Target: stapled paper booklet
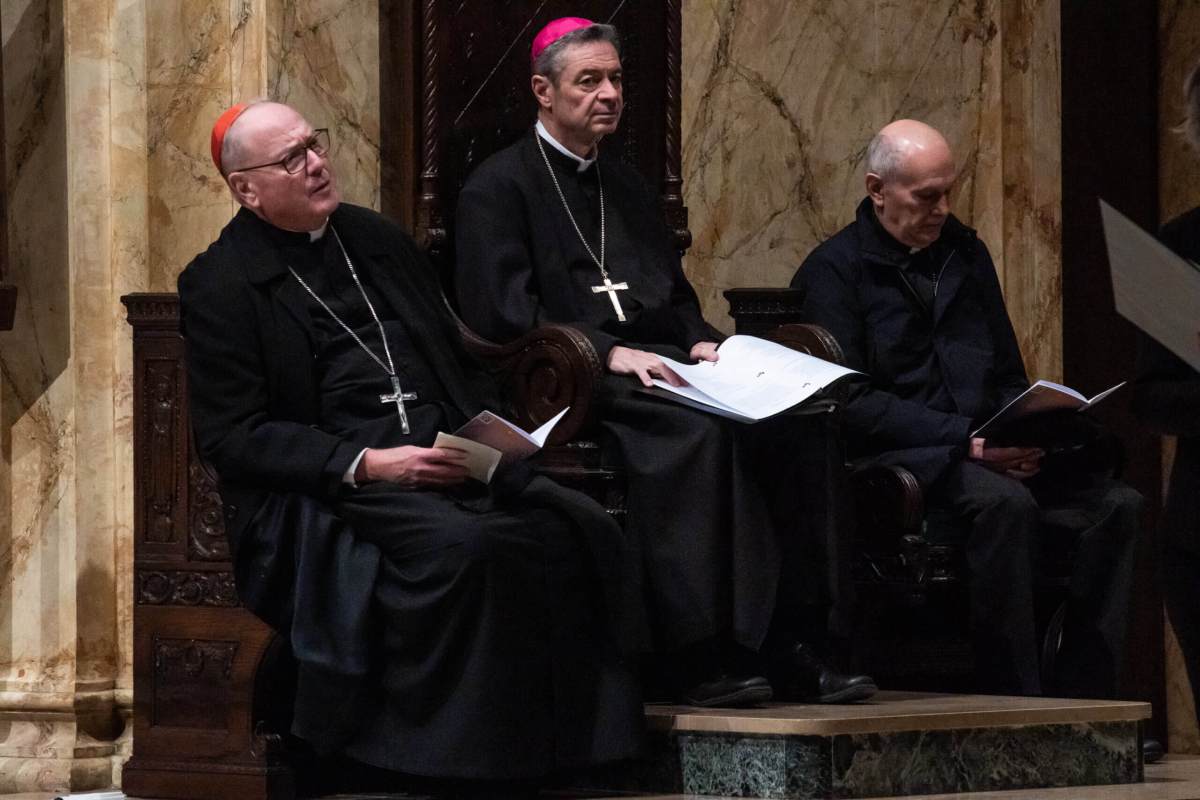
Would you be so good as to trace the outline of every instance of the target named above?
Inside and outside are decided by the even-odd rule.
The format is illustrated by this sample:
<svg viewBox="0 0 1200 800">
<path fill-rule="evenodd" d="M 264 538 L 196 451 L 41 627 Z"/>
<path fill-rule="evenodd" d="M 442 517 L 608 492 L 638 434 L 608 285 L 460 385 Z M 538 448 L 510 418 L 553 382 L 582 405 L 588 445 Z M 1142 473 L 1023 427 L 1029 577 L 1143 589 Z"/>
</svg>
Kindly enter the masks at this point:
<svg viewBox="0 0 1200 800">
<path fill-rule="evenodd" d="M 461 449 L 467 453 L 466 463 L 472 478 L 488 484 L 498 466 L 521 460 L 539 451 L 544 445 L 551 431 L 568 411 L 569 407 L 564 409 L 532 433 L 528 433 L 490 411 L 482 411 L 452 434 L 439 432 L 433 447 L 449 447 Z"/>
<path fill-rule="evenodd" d="M 1100 393 L 1089 399 L 1078 392 L 1063 385 L 1043 380 L 1039 380 L 1009 403 L 977 430 L 971 433 L 971 437 L 985 437 L 994 436 L 1018 421 L 1043 412 L 1064 410 L 1083 411 L 1093 407 L 1118 389 L 1125 385 L 1124 381 Z"/>
<path fill-rule="evenodd" d="M 644 390 L 652 394 L 746 423 L 753 423 L 786 411 L 804 402 L 818 392 L 855 371 L 791 349 L 770 341 L 752 336 L 734 335 L 725 340 L 718 349 L 719 358 L 716 362 L 682 363 L 665 357 L 661 360 L 690 385 L 674 387 L 661 380 L 654 380 L 656 389 Z"/>
</svg>

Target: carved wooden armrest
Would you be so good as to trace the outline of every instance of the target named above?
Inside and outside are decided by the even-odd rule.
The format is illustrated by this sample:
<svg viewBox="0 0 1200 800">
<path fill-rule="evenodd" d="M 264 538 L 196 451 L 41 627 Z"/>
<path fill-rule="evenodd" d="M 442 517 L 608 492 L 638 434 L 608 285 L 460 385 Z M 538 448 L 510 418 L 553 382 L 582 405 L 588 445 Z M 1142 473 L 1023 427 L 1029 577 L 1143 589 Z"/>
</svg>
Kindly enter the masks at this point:
<svg viewBox="0 0 1200 800">
<path fill-rule="evenodd" d="M 508 343 L 498 344 L 487 340 L 472 331 L 460 320 L 458 324 L 467 351 L 479 359 L 492 371 L 499 374 L 502 387 L 513 405 L 518 424 L 530 430 L 541 425 L 567 406 L 571 409 L 554 429 L 548 443 L 556 445 L 575 439 L 590 421 L 594 390 L 604 370 L 599 355 L 589 340 L 577 328 L 555 324 L 539 327 Z"/>
<path fill-rule="evenodd" d="M 900 466 L 870 465 L 853 470 L 850 477 L 851 489 L 857 516 L 858 539 L 869 547 L 896 548 L 904 537 L 921 534 L 924 515 L 924 501 L 922 489 L 912 473 Z"/>
<path fill-rule="evenodd" d="M 779 287 L 751 288 L 735 288 L 726 290 L 723 294 L 729 305 L 729 312 L 735 323 L 737 333 L 763 336 L 782 324 L 802 322 L 801 309 L 804 293 L 801 289 Z"/>
<path fill-rule="evenodd" d="M 817 325 L 802 323 L 789 323 L 778 326 L 766 334 L 765 338 L 806 354 L 837 364 L 845 364 L 845 359 L 842 349 L 832 334 L 827 330 Z"/>
</svg>

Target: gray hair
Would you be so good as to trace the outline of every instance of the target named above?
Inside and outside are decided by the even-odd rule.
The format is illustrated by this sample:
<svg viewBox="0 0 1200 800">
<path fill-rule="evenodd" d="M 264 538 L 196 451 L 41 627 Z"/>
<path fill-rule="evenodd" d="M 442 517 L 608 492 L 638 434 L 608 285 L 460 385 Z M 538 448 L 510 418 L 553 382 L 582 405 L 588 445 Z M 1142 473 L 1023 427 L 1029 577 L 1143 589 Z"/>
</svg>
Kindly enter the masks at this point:
<svg viewBox="0 0 1200 800">
<path fill-rule="evenodd" d="M 546 76 L 553 84 L 557 86 L 563 66 L 563 55 L 568 48 L 575 45 L 599 41 L 607 42 L 612 45 L 620 58 L 621 48 L 619 34 L 614 26 L 606 24 L 593 24 L 588 27 L 576 29 L 558 38 L 545 48 L 534 61 L 532 68 L 533 74 Z"/>
<path fill-rule="evenodd" d="M 865 168 L 867 173 L 875 174 L 885 181 L 891 180 L 898 171 L 904 155 L 904 149 L 892 138 L 882 133 L 877 133 L 871 140 L 867 148 Z"/>
<path fill-rule="evenodd" d="M 1184 83 L 1184 91 L 1186 111 L 1185 120 L 1180 129 L 1184 134 L 1194 149 L 1200 154 L 1200 62 L 1198 62 L 1189 74 Z"/>
</svg>

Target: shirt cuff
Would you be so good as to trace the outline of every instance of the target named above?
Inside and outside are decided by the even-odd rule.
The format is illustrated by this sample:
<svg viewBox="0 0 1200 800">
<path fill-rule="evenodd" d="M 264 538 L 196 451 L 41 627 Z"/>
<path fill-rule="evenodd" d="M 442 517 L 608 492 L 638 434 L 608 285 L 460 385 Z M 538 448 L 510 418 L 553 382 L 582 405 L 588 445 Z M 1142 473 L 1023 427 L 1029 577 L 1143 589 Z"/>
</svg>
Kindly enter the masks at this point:
<svg viewBox="0 0 1200 800">
<path fill-rule="evenodd" d="M 354 478 L 357 467 L 364 456 L 367 449 L 366 447 L 359 452 L 357 456 L 349 466 L 343 476 L 342 482 L 356 489 L 358 485 Z"/>
</svg>

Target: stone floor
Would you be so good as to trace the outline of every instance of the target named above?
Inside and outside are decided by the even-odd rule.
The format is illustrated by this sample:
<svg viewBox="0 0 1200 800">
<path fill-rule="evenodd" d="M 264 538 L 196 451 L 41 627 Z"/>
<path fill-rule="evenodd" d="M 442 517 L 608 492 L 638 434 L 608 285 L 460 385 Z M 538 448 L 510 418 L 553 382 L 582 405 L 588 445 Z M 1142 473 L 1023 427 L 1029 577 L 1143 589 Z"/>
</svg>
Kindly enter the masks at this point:
<svg viewBox="0 0 1200 800">
<path fill-rule="evenodd" d="M 1200 800 L 1200 757 L 1172 755 L 1157 764 L 1146 766 L 1146 782 L 1142 784 L 1102 787 L 1081 787 L 1032 791 L 1013 791 L 912 797 L 908 800 Z M 52 800 L 56 795 L 43 793 L 28 793 L 13 795 L 0 795 L 0 800 Z M 639 798 L 625 796 L 622 800 L 720 800 L 717 798 L 695 798 L 676 795 L 657 795 Z M 577 796 L 574 800 L 585 800 Z"/>
</svg>

